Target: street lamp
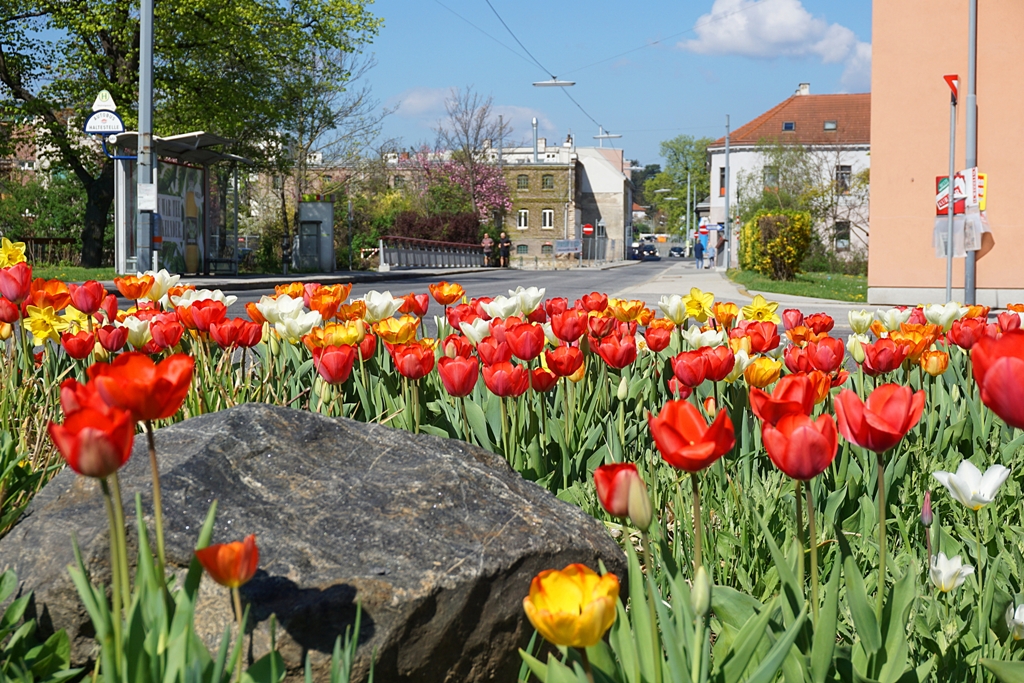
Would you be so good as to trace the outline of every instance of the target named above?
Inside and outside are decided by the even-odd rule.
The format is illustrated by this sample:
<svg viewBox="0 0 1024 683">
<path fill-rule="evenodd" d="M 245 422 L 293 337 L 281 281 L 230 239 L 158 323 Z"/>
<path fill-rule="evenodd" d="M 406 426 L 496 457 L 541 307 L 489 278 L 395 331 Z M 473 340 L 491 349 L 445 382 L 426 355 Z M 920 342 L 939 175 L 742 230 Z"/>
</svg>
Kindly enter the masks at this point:
<svg viewBox="0 0 1024 683">
<path fill-rule="evenodd" d="M 575 85 L 574 81 L 559 80 L 553 75 L 550 80 L 534 82 L 531 84 L 536 87 L 569 87 Z"/>
</svg>

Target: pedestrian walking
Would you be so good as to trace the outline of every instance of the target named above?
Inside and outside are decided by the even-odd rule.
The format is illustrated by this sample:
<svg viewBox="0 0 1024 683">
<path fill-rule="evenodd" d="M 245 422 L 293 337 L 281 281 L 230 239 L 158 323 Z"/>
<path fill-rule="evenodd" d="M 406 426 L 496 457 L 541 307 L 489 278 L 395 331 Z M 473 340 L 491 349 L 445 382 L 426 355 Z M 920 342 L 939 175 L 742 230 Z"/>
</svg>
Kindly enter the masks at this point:
<svg viewBox="0 0 1024 683">
<path fill-rule="evenodd" d="M 704 248 L 703 245 L 699 239 L 696 239 L 694 247 L 694 251 L 695 265 L 698 269 L 703 267 Z"/>
<path fill-rule="evenodd" d="M 710 268 L 714 265 L 716 253 L 716 246 L 709 244 L 707 249 L 705 253 L 706 258 L 706 262 L 705 268 Z"/>
<path fill-rule="evenodd" d="M 500 265 L 503 269 L 509 267 L 510 250 L 512 242 L 505 232 L 501 232 L 498 244 L 500 257 Z"/>
<path fill-rule="evenodd" d="M 481 244 L 484 256 L 484 266 L 489 267 L 489 263 L 493 250 L 494 243 L 493 239 L 489 237 L 489 233 L 485 232 L 482 239 Z"/>
</svg>

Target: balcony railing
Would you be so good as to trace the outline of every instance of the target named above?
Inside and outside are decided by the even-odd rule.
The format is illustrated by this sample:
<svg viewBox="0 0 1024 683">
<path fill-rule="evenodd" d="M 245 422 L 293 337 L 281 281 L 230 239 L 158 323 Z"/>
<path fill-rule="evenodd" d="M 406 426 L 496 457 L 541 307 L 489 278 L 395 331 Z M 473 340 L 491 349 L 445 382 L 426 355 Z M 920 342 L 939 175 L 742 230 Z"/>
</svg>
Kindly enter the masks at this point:
<svg viewBox="0 0 1024 683">
<path fill-rule="evenodd" d="M 484 267 L 484 251 L 480 245 L 418 239 L 393 236 L 386 236 L 380 239 L 379 251 L 381 270 L 392 268 L 445 268 Z"/>
</svg>

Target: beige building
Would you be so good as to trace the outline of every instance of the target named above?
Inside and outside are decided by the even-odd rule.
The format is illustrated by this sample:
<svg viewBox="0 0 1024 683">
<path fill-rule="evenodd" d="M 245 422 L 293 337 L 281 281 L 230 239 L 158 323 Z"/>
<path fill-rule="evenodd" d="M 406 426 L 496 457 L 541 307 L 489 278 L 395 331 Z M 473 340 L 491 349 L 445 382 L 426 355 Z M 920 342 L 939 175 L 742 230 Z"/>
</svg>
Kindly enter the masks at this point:
<svg viewBox="0 0 1024 683">
<path fill-rule="evenodd" d="M 957 121 L 956 169 L 963 169 L 968 42 L 968 7 L 962 0 L 874 0 L 873 11 L 870 229 L 868 300 L 874 304 L 912 304 L 944 301 L 946 260 L 936 257 L 934 246 L 936 177 L 949 173 L 949 90 L 942 75 L 961 75 L 961 95 Z M 1024 49 L 1024 3 L 1019 0 L 989 0 L 979 3 L 977 51 L 978 170 L 988 174 L 987 217 L 991 232 L 977 260 L 977 303 L 995 306 L 1024 301 L 1024 213 L 1018 205 L 1018 190 L 1024 186 L 1024 126 L 1019 113 L 1024 109 Z M 964 258 L 954 259 L 953 298 L 963 301 Z"/>
</svg>

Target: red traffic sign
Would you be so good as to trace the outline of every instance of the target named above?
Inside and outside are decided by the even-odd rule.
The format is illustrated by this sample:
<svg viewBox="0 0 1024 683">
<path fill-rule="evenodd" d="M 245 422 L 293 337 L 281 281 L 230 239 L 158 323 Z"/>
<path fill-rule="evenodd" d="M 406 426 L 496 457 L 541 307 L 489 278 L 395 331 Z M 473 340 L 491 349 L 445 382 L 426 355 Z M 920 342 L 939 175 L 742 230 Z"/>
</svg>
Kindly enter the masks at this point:
<svg viewBox="0 0 1024 683">
<path fill-rule="evenodd" d="M 959 77 L 955 73 L 950 75 L 946 75 L 943 77 L 947 84 L 951 90 L 954 101 L 958 99 L 958 93 Z"/>
<path fill-rule="evenodd" d="M 709 229 L 705 226 L 701 226 L 699 229 L 699 234 L 702 235 L 708 235 L 709 233 Z"/>
<path fill-rule="evenodd" d="M 590 223 L 583 225 L 582 230 L 582 234 L 586 236 L 594 235 L 594 226 Z"/>
</svg>

